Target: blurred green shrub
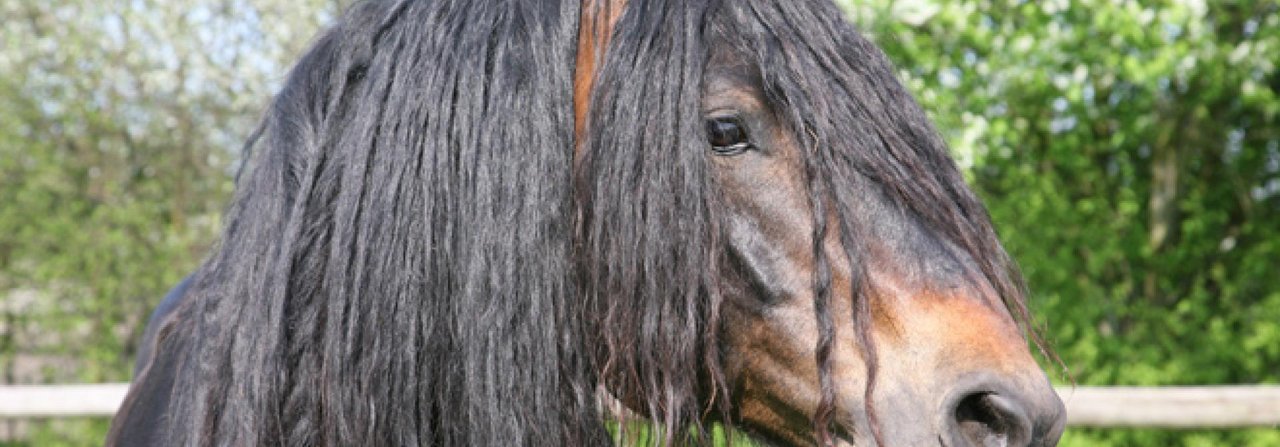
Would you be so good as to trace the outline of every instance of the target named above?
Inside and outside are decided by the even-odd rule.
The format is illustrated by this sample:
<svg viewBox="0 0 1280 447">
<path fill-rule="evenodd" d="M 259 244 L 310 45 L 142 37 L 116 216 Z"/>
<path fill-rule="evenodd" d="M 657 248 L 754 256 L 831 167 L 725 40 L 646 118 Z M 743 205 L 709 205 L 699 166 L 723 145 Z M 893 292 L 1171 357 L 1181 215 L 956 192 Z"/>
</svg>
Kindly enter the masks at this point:
<svg viewBox="0 0 1280 447">
<path fill-rule="evenodd" d="M 1280 137 L 1280 4 L 1273 1 L 992 0 L 930 1 L 844 1 L 853 19 L 884 48 L 938 124 L 990 210 L 1009 251 L 1019 260 L 1033 292 L 1034 310 L 1073 376 L 1082 385 L 1159 385 L 1280 382 Z M 1229 431 L 1071 430 L 1064 445 L 1280 445 L 1280 430 Z"/>
</svg>

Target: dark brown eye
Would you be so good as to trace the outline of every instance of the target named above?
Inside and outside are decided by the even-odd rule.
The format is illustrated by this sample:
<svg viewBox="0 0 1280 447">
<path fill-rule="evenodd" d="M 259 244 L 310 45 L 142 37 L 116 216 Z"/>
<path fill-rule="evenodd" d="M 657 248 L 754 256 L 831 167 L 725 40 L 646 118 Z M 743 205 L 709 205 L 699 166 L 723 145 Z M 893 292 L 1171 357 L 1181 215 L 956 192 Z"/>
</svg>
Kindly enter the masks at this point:
<svg viewBox="0 0 1280 447">
<path fill-rule="evenodd" d="M 739 118 L 735 116 L 709 118 L 706 122 L 706 132 L 713 151 L 719 155 L 735 155 L 743 152 L 751 147 L 749 141 L 747 130 Z"/>
</svg>

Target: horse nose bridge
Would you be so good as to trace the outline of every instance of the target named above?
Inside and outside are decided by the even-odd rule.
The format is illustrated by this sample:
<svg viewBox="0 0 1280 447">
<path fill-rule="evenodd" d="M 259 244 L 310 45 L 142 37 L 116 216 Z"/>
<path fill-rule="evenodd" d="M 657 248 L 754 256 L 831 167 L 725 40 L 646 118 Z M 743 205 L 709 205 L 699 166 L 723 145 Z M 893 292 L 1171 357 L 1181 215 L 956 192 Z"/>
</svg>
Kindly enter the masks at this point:
<svg viewBox="0 0 1280 447">
<path fill-rule="evenodd" d="M 881 363 L 923 366 L 936 371 L 962 373 L 983 371 L 993 374 L 1015 376 L 1043 373 L 1032 356 L 1023 332 L 998 300 L 984 300 L 980 291 L 972 292 L 964 288 L 955 288 L 940 292 L 928 289 L 906 290 L 901 287 L 880 288 L 891 293 L 877 293 L 873 313 L 877 314 L 872 329 L 877 340 L 883 340 L 876 349 L 882 357 Z"/>
</svg>

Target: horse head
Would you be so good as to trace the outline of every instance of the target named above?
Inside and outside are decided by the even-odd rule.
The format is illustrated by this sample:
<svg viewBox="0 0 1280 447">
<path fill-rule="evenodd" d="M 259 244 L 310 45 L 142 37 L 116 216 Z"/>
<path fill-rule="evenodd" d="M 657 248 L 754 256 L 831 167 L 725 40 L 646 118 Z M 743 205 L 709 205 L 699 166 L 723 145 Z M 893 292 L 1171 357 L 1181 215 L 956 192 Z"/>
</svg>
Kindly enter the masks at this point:
<svg viewBox="0 0 1280 447">
<path fill-rule="evenodd" d="M 694 425 L 709 411 L 762 439 L 793 445 L 834 442 L 861 445 L 1054 445 L 1063 430 L 1063 406 L 1028 349 L 1029 318 L 1018 273 L 1000 245 L 984 208 L 968 187 L 927 118 L 898 81 L 884 54 L 840 19 L 840 11 L 828 2 L 737 1 L 657 6 L 635 1 L 614 3 L 584 16 L 584 26 L 607 24 L 612 33 L 579 42 L 579 84 L 596 84 L 590 107 L 579 107 L 585 142 L 578 152 L 584 196 L 587 296 L 599 301 L 606 383 L 631 410 L 674 427 Z M 589 64 L 600 67 L 591 80 L 582 74 L 583 53 L 609 43 Z"/>
</svg>

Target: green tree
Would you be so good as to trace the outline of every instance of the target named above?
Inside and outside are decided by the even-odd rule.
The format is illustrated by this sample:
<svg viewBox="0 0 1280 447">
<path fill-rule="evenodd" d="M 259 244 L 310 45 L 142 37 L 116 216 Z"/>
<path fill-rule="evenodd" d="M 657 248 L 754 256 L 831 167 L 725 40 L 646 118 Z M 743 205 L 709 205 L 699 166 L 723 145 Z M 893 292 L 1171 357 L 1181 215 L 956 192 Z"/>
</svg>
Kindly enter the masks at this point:
<svg viewBox="0 0 1280 447">
<path fill-rule="evenodd" d="M 1032 288 L 1034 310 L 1075 379 L 1082 385 L 1143 385 L 1269 383 L 1280 381 L 1280 224 L 1280 71 L 1280 8 L 1275 1 L 976 0 L 946 1 L 845 1 L 851 14 L 903 70 L 903 76 L 936 120 L 988 206 L 1010 251 L 1020 262 Z M 1280 436 L 1275 430 L 1207 431 L 1111 430 L 1069 430 L 1065 445 L 1278 445 Z"/>
<path fill-rule="evenodd" d="M 242 142 L 292 59 L 340 5 L 330 0 L 291 2 L 268 0 L 117 1 L 61 0 L 51 2 L 0 0 L 0 167 L 0 374 L 6 383 L 108 382 L 129 380 L 135 346 L 148 314 L 165 292 L 200 261 L 220 226 L 219 217 L 231 190 L 230 176 Z M 8 428 L 30 433 L 34 444 L 100 444 L 106 421 L 62 421 L 35 425 L 8 423 Z"/>
</svg>

